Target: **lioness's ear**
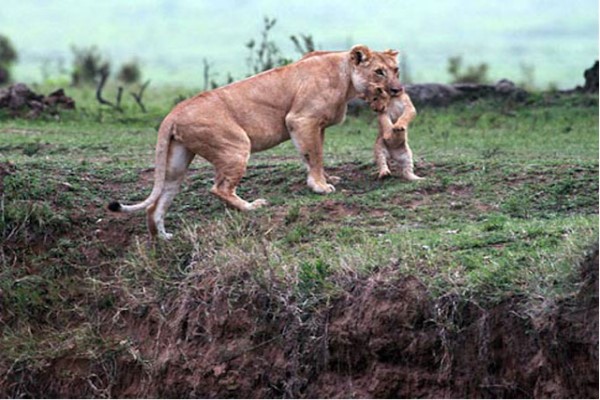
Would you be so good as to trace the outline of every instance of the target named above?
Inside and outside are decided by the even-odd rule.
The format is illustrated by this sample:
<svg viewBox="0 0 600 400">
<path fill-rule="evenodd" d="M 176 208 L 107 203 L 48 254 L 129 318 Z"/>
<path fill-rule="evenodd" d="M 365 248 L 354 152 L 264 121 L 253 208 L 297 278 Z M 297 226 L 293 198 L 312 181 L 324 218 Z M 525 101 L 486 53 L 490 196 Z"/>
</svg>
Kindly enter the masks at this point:
<svg viewBox="0 0 600 400">
<path fill-rule="evenodd" d="M 394 57 L 398 56 L 399 52 L 395 50 L 389 49 L 388 49 L 383 52 L 383 53 L 391 56 Z"/>
<path fill-rule="evenodd" d="M 371 58 L 371 52 L 369 48 L 363 45 L 355 45 L 355 47 L 354 45 L 350 51 L 351 57 L 351 58 L 356 65 L 369 61 Z"/>
</svg>

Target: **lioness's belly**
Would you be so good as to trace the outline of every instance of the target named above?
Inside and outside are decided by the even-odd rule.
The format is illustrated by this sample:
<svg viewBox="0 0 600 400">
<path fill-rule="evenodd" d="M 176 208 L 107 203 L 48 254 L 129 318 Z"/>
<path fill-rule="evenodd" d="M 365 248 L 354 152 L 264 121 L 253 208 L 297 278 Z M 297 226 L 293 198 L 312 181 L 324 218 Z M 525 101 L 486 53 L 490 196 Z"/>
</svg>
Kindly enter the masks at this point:
<svg viewBox="0 0 600 400">
<path fill-rule="evenodd" d="M 248 135 L 250 139 L 251 143 L 251 152 L 253 153 L 258 152 L 269 149 L 281 143 L 290 139 L 290 135 L 283 125 L 279 130 L 275 131 L 263 131 L 249 132 Z"/>
</svg>

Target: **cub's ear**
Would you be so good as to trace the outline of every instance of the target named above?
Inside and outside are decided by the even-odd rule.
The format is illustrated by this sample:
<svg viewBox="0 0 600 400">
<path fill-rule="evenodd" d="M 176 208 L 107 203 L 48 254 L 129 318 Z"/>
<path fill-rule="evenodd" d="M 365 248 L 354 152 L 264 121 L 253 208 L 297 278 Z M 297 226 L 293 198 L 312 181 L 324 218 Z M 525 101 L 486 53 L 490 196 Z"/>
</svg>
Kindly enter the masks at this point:
<svg viewBox="0 0 600 400">
<path fill-rule="evenodd" d="M 394 57 L 398 56 L 399 52 L 396 50 L 386 49 L 383 53 L 390 56 Z"/>
<path fill-rule="evenodd" d="M 372 56 L 370 49 L 366 46 L 362 45 L 354 45 L 350 51 L 351 58 L 355 65 L 359 65 L 359 64 L 368 62 Z"/>
</svg>

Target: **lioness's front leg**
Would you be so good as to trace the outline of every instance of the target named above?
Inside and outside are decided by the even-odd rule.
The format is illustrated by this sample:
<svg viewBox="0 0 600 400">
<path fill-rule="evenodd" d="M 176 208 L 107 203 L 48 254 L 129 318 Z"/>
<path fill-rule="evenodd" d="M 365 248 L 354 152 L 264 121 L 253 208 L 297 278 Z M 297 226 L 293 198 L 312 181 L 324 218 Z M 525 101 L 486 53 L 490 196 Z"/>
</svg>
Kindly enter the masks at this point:
<svg viewBox="0 0 600 400">
<path fill-rule="evenodd" d="M 341 180 L 340 176 L 331 175 L 324 171 L 324 176 L 326 180 L 326 182 L 331 184 L 334 185 L 338 184 Z M 324 136 L 325 130 L 321 129 L 320 135 L 321 139 L 321 147 L 324 147 Z"/>
<path fill-rule="evenodd" d="M 292 141 L 300 153 L 305 164 L 308 170 L 307 185 L 315 192 L 321 194 L 327 194 L 335 191 L 335 187 L 327 182 L 324 171 L 323 164 L 323 148 L 322 133 L 323 129 L 320 125 L 318 121 L 299 117 L 300 118 L 287 117 L 286 122 Z"/>
</svg>

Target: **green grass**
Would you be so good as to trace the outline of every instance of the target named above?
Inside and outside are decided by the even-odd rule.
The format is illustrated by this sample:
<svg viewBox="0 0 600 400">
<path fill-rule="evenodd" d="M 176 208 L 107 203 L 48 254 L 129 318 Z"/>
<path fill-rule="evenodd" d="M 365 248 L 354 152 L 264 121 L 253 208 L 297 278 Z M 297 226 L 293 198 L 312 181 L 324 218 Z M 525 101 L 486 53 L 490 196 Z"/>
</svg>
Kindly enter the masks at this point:
<svg viewBox="0 0 600 400">
<path fill-rule="evenodd" d="M 515 294 L 534 301 L 559 298 L 575 290 L 576 264 L 598 236 L 598 97 L 534 97 L 527 103 L 482 102 L 458 104 L 446 109 L 423 108 L 410 129 L 410 140 L 416 160 L 416 172 L 427 180 L 408 183 L 394 178 L 378 182 L 371 152 L 377 126 L 371 115 L 350 119 L 326 132 L 326 164 L 329 172 L 342 178 L 335 193 L 323 197 L 307 190 L 305 171 L 291 142 L 255 156 L 238 191 L 243 198 L 266 198 L 272 205 L 247 215 L 230 211 L 208 193 L 213 174 L 211 165 L 197 159 L 167 218 L 167 227 L 177 235 L 173 241 L 147 247 L 144 215 L 114 216 L 104 210 L 109 199 L 143 200 L 151 190 L 153 155 L 157 124 L 173 102 L 173 92 L 155 96 L 147 115 L 133 108 L 123 113 L 100 109 L 82 92 L 78 111 L 62 113 L 60 119 L 34 120 L 4 119 L 0 126 L 0 175 L 2 184 L 0 194 L 0 321 L 2 334 L 0 347 L 7 363 L 15 368 L 41 368 L 44 357 L 57 357 L 75 351 L 100 359 L 133 354 L 126 341 L 116 340 L 108 333 L 126 323 L 124 313 L 141 313 L 150 304 L 163 304 L 204 276 L 215 281 L 215 290 L 226 291 L 232 302 L 246 290 L 267 290 L 296 303 L 302 319 L 356 281 L 381 273 L 418 276 L 435 296 L 456 293 L 482 305 L 491 305 Z M 65 329 L 77 332 L 65 345 Z"/>
</svg>

